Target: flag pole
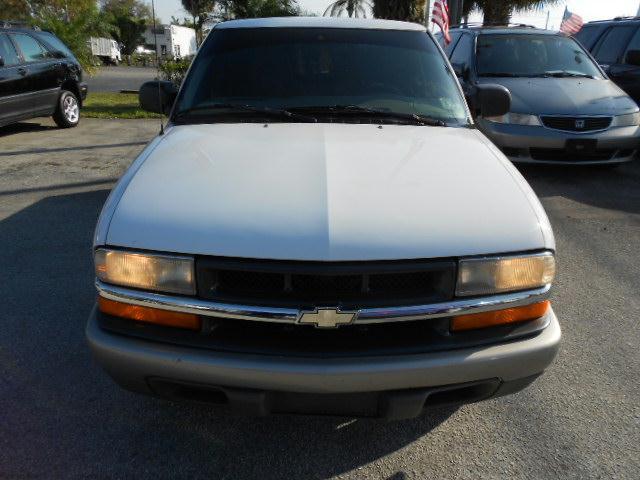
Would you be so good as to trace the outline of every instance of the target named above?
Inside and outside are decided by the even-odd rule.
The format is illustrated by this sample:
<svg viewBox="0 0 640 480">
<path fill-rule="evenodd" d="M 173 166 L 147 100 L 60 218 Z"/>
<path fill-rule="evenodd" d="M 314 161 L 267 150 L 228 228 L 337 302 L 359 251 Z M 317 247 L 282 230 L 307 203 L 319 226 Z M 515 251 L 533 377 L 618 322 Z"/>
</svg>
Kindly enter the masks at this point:
<svg viewBox="0 0 640 480">
<path fill-rule="evenodd" d="M 425 7 L 425 25 L 428 31 L 430 26 L 429 22 L 431 10 L 431 0 L 426 0 Z"/>
</svg>

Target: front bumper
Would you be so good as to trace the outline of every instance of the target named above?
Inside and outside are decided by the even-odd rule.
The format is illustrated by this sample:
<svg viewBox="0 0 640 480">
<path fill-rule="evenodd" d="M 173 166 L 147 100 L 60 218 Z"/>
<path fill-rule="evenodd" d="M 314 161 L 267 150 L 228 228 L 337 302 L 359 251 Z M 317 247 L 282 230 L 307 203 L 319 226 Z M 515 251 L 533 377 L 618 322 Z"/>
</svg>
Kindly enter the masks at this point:
<svg viewBox="0 0 640 480">
<path fill-rule="evenodd" d="M 81 82 L 78 86 L 80 94 L 81 100 L 83 103 L 86 98 L 88 93 L 88 86 L 86 82 Z"/>
<path fill-rule="evenodd" d="M 249 391 L 252 405 L 258 401 L 260 413 L 280 412 L 317 413 L 315 409 L 304 409 L 303 398 L 328 395 L 346 399 L 366 393 L 392 408 L 374 407 L 374 414 L 394 418 L 403 418 L 417 415 L 425 404 L 425 399 L 434 392 L 441 392 L 453 388 L 469 389 L 479 385 L 483 398 L 471 395 L 468 400 L 473 401 L 507 393 L 523 388 L 550 365 L 558 350 L 561 334 L 560 327 L 553 311 L 549 309 L 549 326 L 535 336 L 500 344 L 424 354 L 343 358 L 307 358 L 218 352 L 160 343 L 109 333 L 100 327 L 94 309 L 87 326 L 87 339 L 96 359 L 120 386 L 140 393 L 164 394 L 156 385 L 188 385 L 190 391 L 223 391 L 227 400 L 246 398 Z M 284 392 L 295 392 L 294 406 L 282 409 L 266 400 Z M 330 411 L 334 414 L 354 414 L 348 407 L 350 400 L 346 400 L 344 413 L 339 407 Z M 454 400 L 465 402 L 464 395 Z M 290 398 L 284 403 L 291 404 Z"/>
<path fill-rule="evenodd" d="M 511 161 L 521 163 L 554 164 L 602 164 L 627 162 L 633 160 L 640 145 L 640 126 L 611 128 L 601 131 L 577 133 L 555 130 L 541 126 L 529 126 L 497 123 L 478 118 L 477 123 L 480 129 L 495 145 L 499 147 Z M 562 157 L 566 147 L 566 142 L 571 139 L 576 140 L 593 139 L 597 140 L 598 155 L 579 158 L 572 156 Z"/>
</svg>

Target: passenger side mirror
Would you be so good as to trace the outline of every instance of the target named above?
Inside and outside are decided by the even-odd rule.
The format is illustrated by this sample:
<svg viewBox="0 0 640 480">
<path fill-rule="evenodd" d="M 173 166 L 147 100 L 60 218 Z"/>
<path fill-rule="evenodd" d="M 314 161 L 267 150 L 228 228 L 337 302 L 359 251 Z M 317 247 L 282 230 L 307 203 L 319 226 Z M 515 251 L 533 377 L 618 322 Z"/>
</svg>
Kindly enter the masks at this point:
<svg viewBox="0 0 640 480">
<path fill-rule="evenodd" d="M 61 59 L 66 58 L 66 54 L 63 52 L 59 50 L 55 50 L 51 52 L 51 56 L 56 59 Z"/>
<path fill-rule="evenodd" d="M 139 99 L 141 107 L 145 110 L 154 113 L 166 114 L 171 110 L 177 96 L 178 88 L 172 82 L 166 81 L 150 81 L 145 83 L 140 87 L 139 94 Z"/>
<path fill-rule="evenodd" d="M 2 56 L 0 56 L 0 67 L 3 67 L 5 64 L 5 62 Z"/>
<path fill-rule="evenodd" d="M 640 66 L 640 50 L 629 50 L 626 55 L 626 61 L 625 63 L 636 66 Z"/>
<path fill-rule="evenodd" d="M 501 116 L 504 115 L 510 111 L 511 103 L 511 95 L 508 89 L 502 85 L 494 84 L 477 85 L 477 100 L 476 105 L 479 109 L 479 114 L 485 117 Z"/>
</svg>

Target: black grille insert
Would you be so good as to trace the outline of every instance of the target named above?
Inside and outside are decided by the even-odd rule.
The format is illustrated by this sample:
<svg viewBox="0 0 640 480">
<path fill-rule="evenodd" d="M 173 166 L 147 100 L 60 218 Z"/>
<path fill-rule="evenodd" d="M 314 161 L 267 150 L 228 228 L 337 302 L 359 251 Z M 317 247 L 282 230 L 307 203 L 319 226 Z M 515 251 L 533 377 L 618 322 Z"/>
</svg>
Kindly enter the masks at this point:
<svg viewBox="0 0 640 480">
<path fill-rule="evenodd" d="M 456 263 L 452 260 L 427 261 L 423 260 L 395 262 L 305 262 L 271 261 L 203 257 L 196 260 L 198 294 L 201 298 L 223 302 L 246 304 L 306 308 L 321 306 L 341 306 L 345 308 L 360 308 L 430 303 L 453 299 L 455 285 Z"/>
<path fill-rule="evenodd" d="M 548 116 L 542 116 L 541 118 L 542 122 L 546 127 L 559 130 L 575 132 L 585 132 L 603 130 L 609 127 L 612 121 L 612 117 L 570 117 Z"/>
</svg>

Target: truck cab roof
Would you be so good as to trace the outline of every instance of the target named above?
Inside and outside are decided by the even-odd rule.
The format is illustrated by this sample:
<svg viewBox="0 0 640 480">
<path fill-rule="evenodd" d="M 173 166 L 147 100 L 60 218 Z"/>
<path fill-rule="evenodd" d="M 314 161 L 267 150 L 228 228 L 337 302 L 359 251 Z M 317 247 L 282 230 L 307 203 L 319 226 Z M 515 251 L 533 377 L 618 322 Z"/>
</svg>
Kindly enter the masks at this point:
<svg viewBox="0 0 640 480">
<path fill-rule="evenodd" d="M 277 17 L 273 18 L 258 18 L 235 20 L 219 23 L 213 29 L 256 28 L 333 28 L 356 29 L 391 30 L 422 31 L 426 31 L 426 26 L 414 23 L 388 20 L 373 19 L 326 17 Z"/>
</svg>

